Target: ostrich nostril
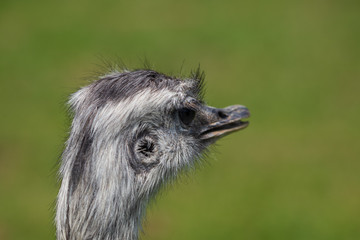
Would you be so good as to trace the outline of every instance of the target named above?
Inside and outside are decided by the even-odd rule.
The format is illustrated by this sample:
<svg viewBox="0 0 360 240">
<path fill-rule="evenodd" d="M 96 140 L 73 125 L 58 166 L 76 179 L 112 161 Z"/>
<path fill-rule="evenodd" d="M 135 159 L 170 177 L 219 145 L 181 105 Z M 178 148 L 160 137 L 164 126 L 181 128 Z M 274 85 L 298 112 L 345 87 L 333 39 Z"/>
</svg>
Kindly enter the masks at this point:
<svg viewBox="0 0 360 240">
<path fill-rule="evenodd" d="M 221 110 L 218 111 L 218 116 L 223 119 L 228 117 L 228 115 Z"/>
</svg>

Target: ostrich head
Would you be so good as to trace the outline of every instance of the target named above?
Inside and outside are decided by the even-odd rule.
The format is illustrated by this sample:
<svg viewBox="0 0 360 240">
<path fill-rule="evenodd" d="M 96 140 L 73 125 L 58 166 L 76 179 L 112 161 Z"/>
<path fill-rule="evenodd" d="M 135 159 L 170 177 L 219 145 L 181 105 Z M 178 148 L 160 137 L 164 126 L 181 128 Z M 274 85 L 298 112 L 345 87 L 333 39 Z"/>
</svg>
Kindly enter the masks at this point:
<svg viewBox="0 0 360 240">
<path fill-rule="evenodd" d="M 69 102 L 73 117 L 70 135 L 63 153 L 60 171 L 62 182 L 57 201 L 56 223 L 58 239 L 123 239 L 130 240 L 137 239 L 142 217 L 145 211 L 145 207 L 149 200 L 165 182 L 175 177 L 181 170 L 191 167 L 208 146 L 224 135 L 247 126 L 248 122 L 241 120 L 249 117 L 249 111 L 243 106 L 237 105 L 219 109 L 205 105 L 202 98 L 203 75 L 199 70 L 189 78 L 184 80 L 167 76 L 151 70 L 138 70 L 134 71 L 115 72 L 100 79 L 73 94 Z"/>
</svg>

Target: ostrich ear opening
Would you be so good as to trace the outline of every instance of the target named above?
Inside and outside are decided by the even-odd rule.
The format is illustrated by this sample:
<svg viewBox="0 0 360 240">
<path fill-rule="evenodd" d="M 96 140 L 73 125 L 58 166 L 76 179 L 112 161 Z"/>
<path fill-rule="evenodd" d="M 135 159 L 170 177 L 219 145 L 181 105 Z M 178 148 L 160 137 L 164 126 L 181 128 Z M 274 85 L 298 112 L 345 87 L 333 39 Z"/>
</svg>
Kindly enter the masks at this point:
<svg viewBox="0 0 360 240">
<path fill-rule="evenodd" d="M 158 151 L 157 140 L 155 137 L 148 135 L 144 136 L 143 136 L 137 140 L 133 150 L 135 152 L 136 160 L 137 161 L 132 162 L 132 166 L 136 172 L 140 172 L 147 171 L 156 166 L 159 162 L 158 155 Z"/>
<path fill-rule="evenodd" d="M 141 139 L 137 145 L 136 148 L 137 153 L 141 155 L 145 158 L 149 158 L 154 154 L 155 148 L 155 143 L 151 140 L 144 138 L 145 139 Z"/>
</svg>

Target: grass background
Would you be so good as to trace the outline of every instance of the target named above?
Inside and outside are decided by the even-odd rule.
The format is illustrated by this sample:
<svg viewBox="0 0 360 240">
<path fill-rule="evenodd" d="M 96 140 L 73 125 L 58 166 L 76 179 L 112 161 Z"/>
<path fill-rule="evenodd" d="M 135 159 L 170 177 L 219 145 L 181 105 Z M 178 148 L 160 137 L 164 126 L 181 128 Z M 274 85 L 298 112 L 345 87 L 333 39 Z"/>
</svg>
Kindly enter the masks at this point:
<svg viewBox="0 0 360 240">
<path fill-rule="evenodd" d="M 83 1 L 19 1 L 1 0 L 0 5 L 0 225 L 0 239 L 54 239 L 53 209 L 58 187 L 56 180 L 56 163 L 66 135 L 68 122 L 64 105 L 68 95 L 82 85 L 100 62 L 98 54 L 107 59 L 119 55 L 127 65 L 137 67 L 146 55 L 159 71 L 177 73 L 183 64 L 184 72 L 200 64 L 207 74 L 207 102 L 220 108 L 235 103 L 247 105 L 252 113 L 250 128 L 222 139 L 209 160 L 211 164 L 197 171 L 195 175 L 163 194 L 149 210 L 142 240 L 163 239 L 307 239 L 360 239 L 360 57 L 360 2 L 355 0 L 253 1 L 204 1 L 200 0 L 166 1 Z"/>
</svg>

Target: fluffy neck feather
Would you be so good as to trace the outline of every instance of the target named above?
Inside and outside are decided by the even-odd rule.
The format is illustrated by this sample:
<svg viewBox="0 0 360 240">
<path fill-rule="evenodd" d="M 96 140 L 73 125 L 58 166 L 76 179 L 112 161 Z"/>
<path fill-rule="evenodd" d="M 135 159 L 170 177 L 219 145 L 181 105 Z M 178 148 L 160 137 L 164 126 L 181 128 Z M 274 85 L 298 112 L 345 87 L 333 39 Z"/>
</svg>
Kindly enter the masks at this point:
<svg viewBox="0 0 360 240">
<path fill-rule="evenodd" d="M 83 143 L 75 141 L 74 136 L 69 138 L 69 144 L 64 154 L 63 158 L 64 164 L 61 170 L 63 180 L 58 197 L 56 223 L 57 223 L 57 233 L 58 239 L 122 239 L 133 240 L 138 239 L 139 228 L 141 228 L 141 219 L 145 212 L 147 202 L 149 198 L 147 194 L 140 194 L 138 189 L 133 188 L 137 185 L 138 178 L 131 169 L 127 169 L 126 158 L 126 150 L 120 139 L 110 144 L 106 141 L 99 142 L 93 139 L 91 146 L 87 151 L 86 155 L 89 159 L 82 159 L 85 163 L 81 177 L 75 186 L 67 168 L 73 169 L 72 163 L 76 162 L 74 158 L 84 156 L 77 154 L 73 154 L 74 148 L 81 149 L 80 147 Z"/>
</svg>

